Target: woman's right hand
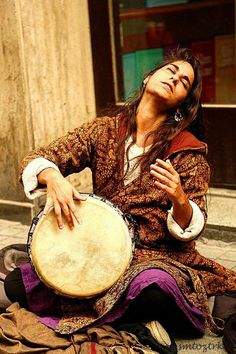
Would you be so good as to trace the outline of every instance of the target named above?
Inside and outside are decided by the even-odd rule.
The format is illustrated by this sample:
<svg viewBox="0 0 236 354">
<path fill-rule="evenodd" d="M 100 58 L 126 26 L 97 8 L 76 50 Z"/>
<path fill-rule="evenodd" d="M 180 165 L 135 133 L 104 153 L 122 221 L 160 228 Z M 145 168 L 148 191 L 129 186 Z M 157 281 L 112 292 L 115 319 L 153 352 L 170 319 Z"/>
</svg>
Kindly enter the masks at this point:
<svg viewBox="0 0 236 354">
<path fill-rule="evenodd" d="M 56 170 L 52 168 L 47 168 L 38 174 L 38 182 L 47 185 L 47 197 L 46 202 L 43 213 L 45 216 L 53 206 L 57 223 L 59 228 L 63 229 L 62 214 L 63 213 L 71 230 L 74 226 L 74 221 L 73 216 L 80 222 L 79 218 L 76 214 L 76 208 L 74 200 L 82 201 L 86 200 L 72 185 L 67 179 L 63 177 L 61 173 Z"/>
</svg>

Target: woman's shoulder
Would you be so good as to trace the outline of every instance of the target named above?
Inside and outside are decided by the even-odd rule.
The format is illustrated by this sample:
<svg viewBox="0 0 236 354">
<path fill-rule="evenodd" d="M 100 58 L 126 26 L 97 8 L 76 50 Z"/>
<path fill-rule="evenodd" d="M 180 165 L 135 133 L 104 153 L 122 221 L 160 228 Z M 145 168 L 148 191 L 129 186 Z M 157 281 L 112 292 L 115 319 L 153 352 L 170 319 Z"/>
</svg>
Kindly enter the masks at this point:
<svg viewBox="0 0 236 354">
<path fill-rule="evenodd" d="M 100 128 L 104 129 L 108 128 L 106 129 L 116 128 L 117 125 L 119 120 L 119 117 L 115 116 L 114 117 L 110 116 L 100 116 L 94 119 L 90 122 L 84 125 L 90 126 L 92 129 L 96 129 L 96 128 L 100 129 Z"/>
<path fill-rule="evenodd" d="M 76 128 L 74 129 L 74 133 L 79 135 L 83 134 L 88 137 L 92 140 L 95 139 L 96 141 L 98 137 L 104 136 L 107 134 L 111 134 L 111 132 L 117 130 L 117 117 L 104 116 L 100 116 L 95 118 L 88 122 L 85 122 L 80 125 Z"/>
<path fill-rule="evenodd" d="M 182 130 L 176 137 L 174 137 L 169 146 L 165 154 L 165 159 L 170 157 L 170 156 L 179 152 L 190 151 L 194 151 L 206 155 L 208 150 L 207 145 L 206 143 L 199 140 L 190 132 L 186 130 Z"/>
</svg>

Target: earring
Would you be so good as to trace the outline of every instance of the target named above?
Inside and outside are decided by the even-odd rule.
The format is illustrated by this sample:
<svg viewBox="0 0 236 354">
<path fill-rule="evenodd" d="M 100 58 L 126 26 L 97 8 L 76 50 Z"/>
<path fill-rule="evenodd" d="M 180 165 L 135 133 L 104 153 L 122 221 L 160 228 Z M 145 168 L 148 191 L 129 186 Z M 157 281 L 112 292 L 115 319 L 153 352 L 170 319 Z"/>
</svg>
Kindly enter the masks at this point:
<svg viewBox="0 0 236 354">
<path fill-rule="evenodd" d="M 182 121 L 183 119 L 183 114 L 182 116 L 181 112 L 176 111 L 174 116 L 174 120 L 178 122 Z"/>
</svg>

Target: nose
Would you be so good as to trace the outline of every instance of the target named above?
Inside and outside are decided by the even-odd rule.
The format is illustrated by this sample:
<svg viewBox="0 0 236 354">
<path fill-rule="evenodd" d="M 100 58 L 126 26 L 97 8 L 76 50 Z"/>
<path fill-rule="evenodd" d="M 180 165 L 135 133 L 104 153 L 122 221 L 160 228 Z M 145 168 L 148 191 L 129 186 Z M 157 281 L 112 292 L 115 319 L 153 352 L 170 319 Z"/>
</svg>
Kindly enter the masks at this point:
<svg viewBox="0 0 236 354">
<path fill-rule="evenodd" d="M 173 83 L 175 85 L 178 83 L 179 79 L 177 75 L 175 74 L 173 74 L 170 79 Z"/>
</svg>

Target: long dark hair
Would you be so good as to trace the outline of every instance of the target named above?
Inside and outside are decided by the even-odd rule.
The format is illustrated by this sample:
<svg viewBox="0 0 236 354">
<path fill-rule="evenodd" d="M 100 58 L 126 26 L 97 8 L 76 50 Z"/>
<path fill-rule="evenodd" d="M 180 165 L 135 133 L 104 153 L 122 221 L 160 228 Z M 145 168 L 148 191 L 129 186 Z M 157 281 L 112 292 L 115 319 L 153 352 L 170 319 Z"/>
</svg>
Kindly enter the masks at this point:
<svg viewBox="0 0 236 354">
<path fill-rule="evenodd" d="M 152 75 L 159 69 L 167 65 L 180 60 L 188 62 L 192 67 L 194 71 L 194 80 L 190 90 L 186 98 L 179 107 L 179 109 L 183 116 L 183 121 L 176 121 L 174 118 L 174 112 L 170 112 L 170 113 L 166 120 L 161 123 L 158 128 L 148 133 L 146 139 L 152 135 L 153 142 L 150 148 L 140 156 L 136 165 L 140 163 L 141 171 L 145 169 L 158 158 L 163 158 L 164 155 L 170 143 L 182 130 L 186 129 L 192 132 L 195 136 L 201 140 L 203 140 L 202 110 L 200 101 L 202 86 L 202 79 L 200 69 L 200 64 L 196 57 L 193 55 L 191 50 L 187 48 L 181 48 L 171 52 L 169 54 L 162 63 L 146 75 L 146 77 Z M 127 130 L 126 134 L 123 139 L 119 142 L 118 151 L 118 156 L 122 157 L 121 151 L 124 146 L 125 141 L 131 136 L 133 137 L 133 141 L 128 148 L 126 152 L 127 156 L 130 148 L 134 143 L 136 139 L 137 124 L 136 123 L 136 112 L 146 87 L 142 83 L 141 87 L 135 96 L 127 100 L 124 105 L 119 108 L 115 113 L 120 115 L 122 119 L 126 120 Z"/>
</svg>

